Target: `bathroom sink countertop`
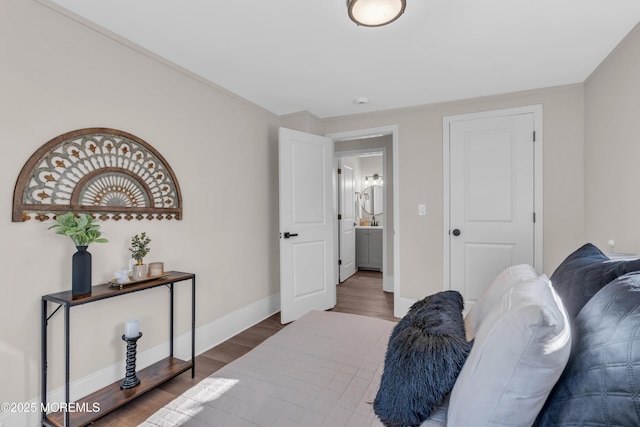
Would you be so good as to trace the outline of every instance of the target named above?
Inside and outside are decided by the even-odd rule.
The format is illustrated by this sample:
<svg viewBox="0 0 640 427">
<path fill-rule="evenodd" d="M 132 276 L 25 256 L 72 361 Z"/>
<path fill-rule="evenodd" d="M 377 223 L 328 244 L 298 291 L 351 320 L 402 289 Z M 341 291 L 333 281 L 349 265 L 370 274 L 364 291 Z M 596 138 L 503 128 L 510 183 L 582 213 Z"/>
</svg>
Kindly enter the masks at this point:
<svg viewBox="0 0 640 427">
<path fill-rule="evenodd" d="M 364 226 L 356 225 L 355 228 L 358 229 L 381 229 L 384 228 L 380 225 L 376 226 Z"/>
</svg>

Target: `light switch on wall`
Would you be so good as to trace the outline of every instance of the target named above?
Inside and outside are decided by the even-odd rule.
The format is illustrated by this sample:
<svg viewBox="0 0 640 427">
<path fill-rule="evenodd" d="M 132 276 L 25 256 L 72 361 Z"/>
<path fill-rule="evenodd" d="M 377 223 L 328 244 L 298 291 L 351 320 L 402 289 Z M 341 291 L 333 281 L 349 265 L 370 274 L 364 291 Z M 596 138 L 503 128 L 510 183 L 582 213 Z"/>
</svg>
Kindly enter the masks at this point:
<svg viewBox="0 0 640 427">
<path fill-rule="evenodd" d="M 421 217 L 422 216 L 426 215 L 426 205 L 424 204 L 419 204 L 418 207 L 418 213 Z"/>
</svg>

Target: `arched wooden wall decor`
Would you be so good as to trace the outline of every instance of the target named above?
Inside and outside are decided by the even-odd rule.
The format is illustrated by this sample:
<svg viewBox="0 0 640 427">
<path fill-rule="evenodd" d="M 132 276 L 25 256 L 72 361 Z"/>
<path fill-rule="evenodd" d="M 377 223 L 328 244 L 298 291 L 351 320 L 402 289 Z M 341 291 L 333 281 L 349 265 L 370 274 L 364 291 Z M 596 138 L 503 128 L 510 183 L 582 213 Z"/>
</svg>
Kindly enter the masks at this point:
<svg viewBox="0 0 640 427">
<path fill-rule="evenodd" d="M 110 219 L 182 219 L 182 199 L 177 179 L 166 160 L 150 145 L 138 137 L 122 131 L 105 128 L 87 128 L 66 133 L 53 139 L 38 149 L 23 166 L 14 189 L 13 210 L 12 220 L 17 223 L 33 218 L 42 221 L 50 219 L 49 215 L 72 211 L 90 213 L 102 220 Z"/>
</svg>

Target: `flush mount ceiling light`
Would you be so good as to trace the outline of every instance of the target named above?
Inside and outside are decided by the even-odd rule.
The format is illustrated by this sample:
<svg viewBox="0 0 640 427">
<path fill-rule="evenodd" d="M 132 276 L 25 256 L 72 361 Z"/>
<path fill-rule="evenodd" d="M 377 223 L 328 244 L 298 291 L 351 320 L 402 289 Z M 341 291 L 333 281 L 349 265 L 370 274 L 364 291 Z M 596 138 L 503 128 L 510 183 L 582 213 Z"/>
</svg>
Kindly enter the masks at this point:
<svg viewBox="0 0 640 427">
<path fill-rule="evenodd" d="M 406 0 L 347 0 L 349 18 L 357 24 L 362 26 L 373 27 L 382 26 L 390 23 L 394 21 L 403 14 L 406 6 Z"/>
</svg>

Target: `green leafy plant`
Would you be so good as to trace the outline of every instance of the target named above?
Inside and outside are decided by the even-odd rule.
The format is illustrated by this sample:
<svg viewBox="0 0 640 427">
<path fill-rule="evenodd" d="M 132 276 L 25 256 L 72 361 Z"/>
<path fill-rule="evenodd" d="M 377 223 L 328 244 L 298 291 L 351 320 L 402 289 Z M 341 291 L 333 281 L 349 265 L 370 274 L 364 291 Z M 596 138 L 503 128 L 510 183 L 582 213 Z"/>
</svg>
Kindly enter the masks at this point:
<svg viewBox="0 0 640 427">
<path fill-rule="evenodd" d="M 141 264 L 143 259 L 150 251 L 149 245 L 151 240 L 144 231 L 139 235 L 137 234 L 131 238 L 131 245 L 129 248 L 132 254 L 132 258 L 138 261 L 138 264 Z"/>
<path fill-rule="evenodd" d="M 91 243 L 104 243 L 109 241 L 105 238 L 99 237 L 103 234 L 99 230 L 99 225 L 90 214 L 75 214 L 71 211 L 63 215 L 57 215 L 54 221 L 56 222 L 48 228 L 51 229 L 56 229 L 56 234 L 64 235 L 72 239 L 76 246 L 87 246 Z"/>
</svg>

